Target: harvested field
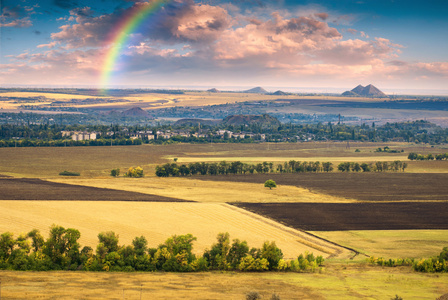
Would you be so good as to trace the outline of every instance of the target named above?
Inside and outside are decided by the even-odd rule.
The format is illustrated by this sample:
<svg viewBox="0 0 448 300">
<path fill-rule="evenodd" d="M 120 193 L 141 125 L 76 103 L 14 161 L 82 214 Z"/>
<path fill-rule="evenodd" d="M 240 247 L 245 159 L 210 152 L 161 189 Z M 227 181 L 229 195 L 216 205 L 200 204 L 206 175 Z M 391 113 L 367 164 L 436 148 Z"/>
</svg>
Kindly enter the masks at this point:
<svg viewBox="0 0 448 300">
<path fill-rule="evenodd" d="M 0 200 L 67 200 L 90 201 L 136 201 L 159 202 L 185 202 L 186 200 L 141 193 L 110 189 L 82 186 L 51 182 L 38 179 L 23 178 L 17 179 L 0 177 Z"/>
<path fill-rule="evenodd" d="M 196 273 L 128 273 L 114 272 L 110 273 L 98 272 L 34 272 L 0 271 L 2 282 L 2 298 L 9 299 L 245 299 L 248 292 L 258 292 L 263 299 L 271 299 L 272 294 L 277 294 L 282 299 L 311 299 L 315 300 L 326 299 L 393 299 L 397 294 L 405 299 L 427 299 L 433 300 L 448 292 L 448 274 L 424 274 L 411 271 L 408 267 L 387 268 L 373 267 L 361 264 L 329 263 L 322 273 L 288 273 L 276 272 L 254 273 L 218 272 Z"/>
<path fill-rule="evenodd" d="M 216 242 L 216 238 L 219 233 L 228 232 L 231 239 L 246 240 L 251 247 L 261 247 L 265 241 L 274 241 L 283 251 L 285 258 L 294 258 L 306 251 L 326 257 L 330 255 L 337 255 L 342 258 L 350 257 L 352 253 L 304 233 L 244 210 L 227 204 L 201 203 L 135 202 L 92 201 L 9 201 L 1 200 L 0 205 L 0 234 L 8 231 L 14 233 L 16 237 L 21 233 L 26 233 L 34 229 L 39 229 L 44 236 L 48 236 L 50 225 L 55 224 L 68 228 L 78 229 L 81 233 L 80 242 L 82 246 L 89 246 L 95 249 L 98 242 L 97 233 L 108 231 L 113 231 L 120 236 L 120 245 L 130 245 L 134 238 L 142 235 L 147 237 L 149 247 L 156 247 L 173 235 L 191 234 L 198 238 L 194 243 L 193 252 L 200 254 Z"/>
<path fill-rule="evenodd" d="M 262 215 L 294 228 L 311 231 L 368 230 L 392 230 L 415 229 L 448 229 L 447 214 L 448 216 L 448 202 L 398 202 L 394 203 L 284 203 L 235 203 L 234 205 Z"/>
<path fill-rule="evenodd" d="M 240 160 L 251 162 L 255 160 L 270 161 L 285 161 L 291 159 L 298 161 L 360 161 L 386 161 L 395 160 L 403 156 L 403 153 L 377 153 L 373 151 L 379 147 L 389 146 L 393 149 L 405 149 L 405 154 L 411 152 L 424 153 L 445 153 L 447 149 L 432 148 L 428 146 L 418 146 L 401 143 L 352 143 L 351 149 L 346 149 L 346 144 L 339 142 L 312 142 L 308 143 L 289 143 L 231 144 L 183 144 L 161 145 L 124 146 L 56 147 L 14 148 L 0 148 L 0 173 L 17 177 L 57 177 L 59 173 L 65 169 L 81 173 L 81 177 L 88 177 L 109 176 L 111 168 L 119 168 L 123 171 L 133 166 L 141 166 L 147 176 L 154 176 L 155 165 L 172 162 L 174 157 L 181 161 L 203 161 Z M 409 162 L 409 172 L 448 172 L 448 164 L 444 161 L 434 161 L 429 163 L 419 162 Z M 355 149 L 360 149 L 361 152 L 354 153 Z M 420 169 L 419 165 L 424 165 L 424 169 Z"/>
<path fill-rule="evenodd" d="M 262 174 L 230 176 L 199 176 L 194 178 L 204 180 L 246 182 L 263 184 L 267 179 L 273 179 L 277 184 L 284 185 L 290 185 L 309 189 L 314 192 L 364 201 L 404 201 L 427 200 L 435 201 L 438 200 L 448 201 L 448 173 L 375 173 L 316 173 L 280 174 Z"/>
<path fill-rule="evenodd" d="M 199 202 L 211 202 L 215 203 L 238 202 L 255 202 L 259 203 L 288 202 L 304 202 L 317 203 L 326 202 L 330 203 L 353 202 L 357 202 L 354 200 L 349 200 L 339 197 L 335 197 L 321 194 L 313 193 L 306 189 L 293 186 L 280 186 L 276 189 L 269 190 L 255 183 L 235 182 L 230 183 L 223 181 L 204 181 L 197 179 L 177 177 L 148 177 L 136 179 L 137 178 L 92 178 L 86 179 L 75 177 L 67 177 L 63 178 L 48 179 L 55 182 L 95 187 L 117 189 L 162 196 Z"/>
</svg>

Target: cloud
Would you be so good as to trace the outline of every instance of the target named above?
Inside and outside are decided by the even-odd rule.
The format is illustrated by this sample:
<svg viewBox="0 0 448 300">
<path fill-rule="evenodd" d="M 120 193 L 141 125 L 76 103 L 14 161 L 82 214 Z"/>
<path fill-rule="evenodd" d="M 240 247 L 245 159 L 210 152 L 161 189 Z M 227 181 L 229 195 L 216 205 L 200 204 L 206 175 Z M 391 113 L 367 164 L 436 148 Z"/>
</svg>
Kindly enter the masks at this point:
<svg viewBox="0 0 448 300">
<path fill-rule="evenodd" d="M 266 56 L 270 60 L 280 61 L 297 59 L 309 61 L 306 57 L 310 55 L 316 50 L 327 47 L 332 44 L 337 40 L 341 39 L 342 35 L 334 28 L 329 27 L 327 23 L 319 21 L 310 17 L 304 17 L 285 19 L 278 13 L 274 12 L 270 20 L 263 22 L 252 22 L 244 27 L 226 30 L 214 47 L 216 53 L 215 58 L 223 60 L 240 60 L 249 57 Z"/>
<path fill-rule="evenodd" d="M 32 32 L 36 35 L 41 35 L 41 31 L 35 30 Z"/>
<path fill-rule="evenodd" d="M 397 57 L 401 50 L 402 46 L 397 44 L 393 44 L 389 39 L 377 38 L 372 41 L 364 41 L 357 39 L 353 40 L 351 39 L 344 41 L 340 41 L 329 47 L 318 51 L 315 53 L 318 59 L 324 62 L 340 65 L 363 65 L 368 64 L 377 59 L 381 59 L 381 60 L 389 58 Z"/>
<path fill-rule="evenodd" d="M 0 27 L 10 27 L 23 28 L 30 27 L 33 25 L 30 19 L 30 15 L 34 13 L 34 7 L 29 7 L 25 8 L 18 5 L 16 6 L 4 6 L 2 9 L 2 13 L 0 16 Z"/>
<path fill-rule="evenodd" d="M 370 39 L 365 32 L 352 28 L 339 31 L 332 21 L 346 17 L 322 12 L 326 9 L 321 7 L 310 9 L 301 13 L 277 10 L 270 6 L 243 14 L 245 2 L 238 8 L 235 1 L 230 4 L 197 3 L 192 0 L 174 0 L 158 11 L 133 33 L 128 44 L 123 47 L 116 69 L 121 84 L 144 84 L 148 82 L 165 81 L 175 84 L 190 84 L 194 82 L 210 82 L 210 80 L 231 81 L 241 83 L 258 80 L 267 82 L 272 85 L 294 85 L 299 81 L 303 84 L 317 81 L 329 85 L 335 85 L 349 81 L 384 82 L 391 84 L 404 78 L 410 82 L 443 82 L 448 76 L 448 63 L 444 62 L 407 62 L 399 59 L 403 46 L 381 37 Z M 70 7 L 70 15 L 65 20 L 74 21 L 60 26 L 58 31 L 51 34 L 51 42 L 36 46 L 41 53 L 30 52 L 11 57 L 0 77 L 10 83 L 15 78 L 32 82 L 47 82 L 89 84 L 97 83 L 102 66 L 102 58 L 110 47 L 111 30 L 137 8 L 148 4 L 138 1 L 134 1 L 129 8 L 116 9 L 113 13 L 97 15 L 88 7 Z M 28 16 L 26 12 L 9 9 L 4 17 L 12 22 L 11 14 L 20 15 L 19 20 Z"/>
<path fill-rule="evenodd" d="M 326 13 L 316 13 L 313 15 L 324 21 L 328 19 L 327 18 L 330 16 Z"/>
<path fill-rule="evenodd" d="M 187 0 L 180 2 L 174 1 L 166 6 L 153 18 L 148 20 L 147 24 L 143 24 L 138 32 L 133 33 L 135 36 L 140 35 L 143 40 L 148 39 L 158 40 L 159 42 L 167 44 L 182 43 L 209 43 L 219 38 L 221 32 L 226 29 L 231 25 L 231 19 L 226 10 L 218 6 L 196 4 L 191 0 Z M 51 35 L 52 39 L 61 43 L 65 43 L 69 48 L 92 47 L 97 47 L 103 44 L 111 38 L 111 29 L 115 28 L 120 21 L 127 18 L 127 16 L 133 12 L 136 7 L 148 4 L 135 3 L 133 7 L 96 17 L 92 17 L 92 11 L 87 7 L 74 9 L 70 11 L 71 15 L 76 17 L 76 24 L 70 25 L 64 25 L 60 27 L 60 31 Z"/>
<path fill-rule="evenodd" d="M 53 0 L 53 4 L 61 8 L 66 9 L 71 9 L 77 7 L 79 5 L 77 1 L 75 0 Z"/>
<path fill-rule="evenodd" d="M 53 42 L 55 41 L 52 42 L 48 44 L 41 44 L 36 47 L 39 48 L 46 48 L 44 47 L 50 48 L 50 49 L 55 47 L 57 44 L 57 42 Z"/>
</svg>

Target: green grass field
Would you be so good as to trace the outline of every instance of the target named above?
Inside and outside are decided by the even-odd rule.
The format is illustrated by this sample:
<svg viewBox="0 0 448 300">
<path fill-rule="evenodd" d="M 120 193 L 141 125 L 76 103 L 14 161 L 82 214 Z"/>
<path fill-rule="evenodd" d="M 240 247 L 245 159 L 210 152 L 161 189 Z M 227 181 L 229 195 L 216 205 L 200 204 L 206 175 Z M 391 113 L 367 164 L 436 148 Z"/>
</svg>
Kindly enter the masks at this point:
<svg viewBox="0 0 448 300">
<path fill-rule="evenodd" d="M 434 299 L 448 292 L 448 274 L 429 274 L 415 273 L 406 268 L 384 268 L 352 263 L 334 263 L 328 266 L 320 273 L 254 273 L 216 272 L 187 274 L 171 273 L 97 273 L 75 272 L 22 272 L 0 271 L 2 299 L 167 299 L 244 299 L 248 292 L 258 292 L 263 299 L 270 299 L 275 292 L 282 299 L 391 299 L 398 295 L 404 299 Z"/>
<path fill-rule="evenodd" d="M 425 258 L 439 255 L 443 247 L 448 247 L 448 230 L 368 230 L 364 231 L 317 231 L 312 233 L 316 235 L 348 247 L 353 248 L 361 253 L 371 256 L 387 258 Z"/>
</svg>

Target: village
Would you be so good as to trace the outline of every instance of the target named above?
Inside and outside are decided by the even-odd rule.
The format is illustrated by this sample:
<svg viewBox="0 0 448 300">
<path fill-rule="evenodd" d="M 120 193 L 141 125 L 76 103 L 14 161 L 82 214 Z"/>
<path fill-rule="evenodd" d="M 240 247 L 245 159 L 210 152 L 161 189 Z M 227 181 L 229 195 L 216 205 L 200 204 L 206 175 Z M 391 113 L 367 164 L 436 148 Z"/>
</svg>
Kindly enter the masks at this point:
<svg viewBox="0 0 448 300">
<path fill-rule="evenodd" d="M 142 131 L 130 132 L 128 128 L 125 127 L 121 129 L 120 134 L 131 139 L 150 140 L 164 139 L 167 140 L 176 137 L 181 137 L 188 138 L 192 137 L 199 138 L 218 138 L 227 139 L 231 138 L 236 139 L 241 139 L 252 138 L 261 141 L 266 140 L 266 134 L 256 134 L 249 132 L 234 132 L 227 130 L 218 130 L 214 131 L 210 130 L 200 130 L 197 132 L 191 132 L 179 130 L 168 130 L 160 131 L 162 130 L 154 131 L 150 130 Z M 70 137 L 73 141 L 94 140 L 102 136 L 100 132 L 76 131 L 61 131 L 62 137 Z M 112 137 L 117 133 L 113 131 L 108 131 L 105 136 Z"/>
</svg>

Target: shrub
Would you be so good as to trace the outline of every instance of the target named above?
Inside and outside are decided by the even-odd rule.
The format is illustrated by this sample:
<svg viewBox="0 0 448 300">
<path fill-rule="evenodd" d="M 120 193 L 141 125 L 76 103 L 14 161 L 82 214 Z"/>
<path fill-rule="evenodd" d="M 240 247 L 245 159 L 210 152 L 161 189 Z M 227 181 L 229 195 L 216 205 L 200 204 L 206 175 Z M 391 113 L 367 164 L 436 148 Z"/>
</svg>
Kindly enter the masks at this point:
<svg viewBox="0 0 448 300">
<path fill-rule="evenodd" d="M 118 168 L 116 169 L 112 169 L 111 172 L 111 176 L 116 177 L 118 177 L 120 173 L 120 169 Z"/>
<path fill-rule="evenodd" d="M 127 170 L 129 171 L 125 173 L 126 178 L 127 177 L 140 178 L 144 176 L 142 168 L 138 166 L 139 167 L 132 167 Z"/>
<path fill-rule="evenodd" d="M 64 171 L 59 173 L 60 176 L 80 176 L 80 173 L 76 172 L 66 171 L 66 170 Z"/>
<path fill-rule="evenodd" d="M 257 292 L 249 292 L 246 296 L 246 300 L 254 300 L 261 299 L 261 297 L 259 293 Z"/>
</svg>

